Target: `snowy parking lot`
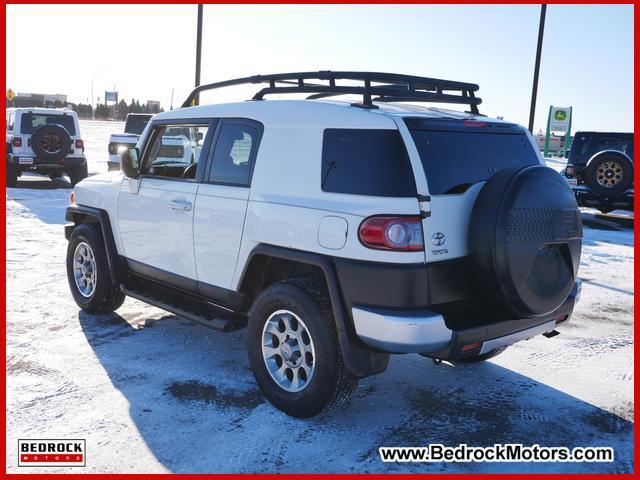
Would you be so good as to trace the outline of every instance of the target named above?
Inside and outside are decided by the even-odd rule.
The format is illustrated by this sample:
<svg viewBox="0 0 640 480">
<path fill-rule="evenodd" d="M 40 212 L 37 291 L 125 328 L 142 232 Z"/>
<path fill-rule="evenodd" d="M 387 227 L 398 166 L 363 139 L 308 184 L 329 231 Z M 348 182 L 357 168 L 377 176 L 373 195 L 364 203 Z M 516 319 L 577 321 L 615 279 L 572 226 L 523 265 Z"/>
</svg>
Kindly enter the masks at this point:
<svg viewBox="0 0 640 480">
<path fill-rule="evenodd" d="M 350 404 L 338 411 L 308 420 L 291 419 L 271 406 L 260 393 L 249 368 L 242 331 L 224 335 L 129 298 L 114 315 L 94 316 L 80 312 L 69 293 L 65 268 L 66 243 L 63 227 L 70 186 L 64 181 L 26 175 L 15 189 L 7 189 L 6 225 L 7 231 L 7 472 L 59 472 L 65 469 L 32 469 L 17 467 L 19 438 L 83 438 L 87 440 L 87 465 L 81 472 L 489 472 L 542 472 L 629 473 L 633 471 L 633 230 L 613 227 L 586 228 L 580 275 L 584 282 L 582 297 L 571 320 L 555 338 L 540 337 L 514 345 L 503 354 L 481 365 L 437 365 L 418 355 L 394 355 L 386 373 L 362 380 Z M 615 448 L 614 463 L 500 463 L 472 464 L 414 463 L 396 464 L 380 462 L 379 446 L 422 446 L 431 444 L 487 446 L 499 443 L 550 446 L 607 446 Z M 109 133 L 122 130 L 122 123 L 81 122 L 91 173 L 106 171 L 106 150 Z"/>
</svg>

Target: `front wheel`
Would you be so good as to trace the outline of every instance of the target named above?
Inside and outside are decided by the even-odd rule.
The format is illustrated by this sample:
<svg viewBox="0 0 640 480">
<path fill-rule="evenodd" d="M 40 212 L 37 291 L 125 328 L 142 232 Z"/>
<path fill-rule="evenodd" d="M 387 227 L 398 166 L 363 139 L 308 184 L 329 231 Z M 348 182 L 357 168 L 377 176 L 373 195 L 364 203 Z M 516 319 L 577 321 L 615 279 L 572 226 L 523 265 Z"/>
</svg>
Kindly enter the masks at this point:
<svg viewBox="0 0 640 480">
<path fill-rule="evenodd" d="M 88 224 L 82 224 L 75 228 L 72 232 L 67 251 L 67 276 L 72 295 L 77 305 L 88 313 L 97 314 L 111 313 L 120 307 L 124 301 L 125 295 L 118 286 L 112 283 L 108 265 L 107 255 L 101 232 L 95 226 Z"/>
<path fill-rule="evenodd" d="M 347 400 L 357 385 L 358 379 L 346 371 L 337 338 L 337 332 L 328 296 L 316 283 L 306 280 L 294 280 L 275 284 L 262 292 L 255 302 L 250 314 L 247 335 L 249 359 L 256 380 L 268 400 L 276 407 L 289 415 L 300 418 L 307 418 L 339 406 Z"/>
</svg>

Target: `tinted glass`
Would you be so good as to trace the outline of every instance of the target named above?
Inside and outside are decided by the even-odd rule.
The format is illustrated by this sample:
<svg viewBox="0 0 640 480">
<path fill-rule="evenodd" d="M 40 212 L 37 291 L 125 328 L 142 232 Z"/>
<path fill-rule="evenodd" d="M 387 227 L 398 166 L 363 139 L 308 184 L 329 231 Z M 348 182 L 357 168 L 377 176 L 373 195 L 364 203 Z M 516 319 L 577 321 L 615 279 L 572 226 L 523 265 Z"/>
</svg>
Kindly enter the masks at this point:
<svg viewBox="0 0 640 480">
<path fill-rule="evenodd" d="M 182 178 L 191 180 L 195 178 L 196 166 L 199 162 L 201 153 L 208 129 L 208 126 L 162 126 L 155 129 L 145 153 L 145 160 L 141 173 L 148 175 Z"/>
<path fill-rule="evenodd" d="M 134 134 L 140 135 L 151 118 L 151 115 L 129 115 L 126 120 L 124 132 Z"/>
<path fill-rule="evenodd" d="M 416 195 L 415 183 L 409 159 L 403 142 L 398 130 L 348 129 L 326 129 L 324 135 L 322 161 L 321 186 L 323 191 L 330 192 L 373 196 L 396 197 L 410 197 Z"/>
<path fill-rule="evenodd" d="M 74 119 L 71 115 L 37 114 L 28 112 L 21 115 L 21 133 L 26 134 L 32 134 L 35 129 L 43 125 L 48 125 L 55 124 L 64 127 L 72 136 L 76 134 Z"/>
<path fill-rule="evenodd" d="M 215 182 L 249 187 L 252 168 L 252 154 L 255 148 L 258 132 L 256 128 L 246 125 L 226 123 L 222 126 L 215 147 L 211 172 L 209 180 Z"/>
<path fill-rule="evenodd" d="M 15 118 L 14 114 L 9 114 L 7 117 L 7 130 L 12 131 L 13 131 L 14 127 L 14 118 Z"/>
<path fill-rule="evenodd" d="M 461 193 L 470 185 L 486 180 L 499 171 L 508 167 L 538 164 L 539 160 L 536 151 L 526 136 L 522 134 L 474 133 L 466 131 L 442 131 L 412 130 L 411 133 L 420 156 L 427 179 L 430 194 L 436 195 Z"/>
<path fill-rule="evenodd" d="M 614 150 L 623 152 L 633 159 L 633 135 L 611 135 L 601 134 L 599 135 L 586 135 L 580 138 L 580 142 L 573 141 L 576 145 L 576 154 L 584 161 L 588 161 L 592 156 L 601 151 L 608 150 Z"/>
</svg>

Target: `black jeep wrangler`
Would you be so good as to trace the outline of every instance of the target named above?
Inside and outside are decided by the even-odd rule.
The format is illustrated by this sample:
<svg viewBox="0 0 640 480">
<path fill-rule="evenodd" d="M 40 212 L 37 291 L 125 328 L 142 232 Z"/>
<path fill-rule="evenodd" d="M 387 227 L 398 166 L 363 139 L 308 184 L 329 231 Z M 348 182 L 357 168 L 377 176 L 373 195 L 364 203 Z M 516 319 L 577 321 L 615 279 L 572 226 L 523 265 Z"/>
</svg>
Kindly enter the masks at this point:
<svg viewBox="0 0 640 480">
<path fill-rule="evenodd" d="M 580 206 L 593 207 L 604 213 L 608 213 L 616 209 L 633 210 L 634 193 L 633 188 L 634 166 L 633 162 L 634 138 L 633 133 L 581 132 L 576 132 L 570 151 L 566 168 L 563 172 L 572 188 Z"/>
</svg>

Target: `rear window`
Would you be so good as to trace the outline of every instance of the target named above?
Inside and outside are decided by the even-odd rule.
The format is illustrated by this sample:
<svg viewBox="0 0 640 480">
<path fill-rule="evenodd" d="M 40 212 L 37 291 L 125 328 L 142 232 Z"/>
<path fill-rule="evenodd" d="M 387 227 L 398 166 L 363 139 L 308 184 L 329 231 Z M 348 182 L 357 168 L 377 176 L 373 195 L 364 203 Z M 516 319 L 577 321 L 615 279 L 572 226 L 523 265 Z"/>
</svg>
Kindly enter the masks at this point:
<svg viewBox="0 0 640 480">
<path fill-rule="evenodd" d="M 464 130 L 450 131 L 410 130 L 420 157 L 427 179 L 430 194 L 435 195 L 463 193 L 470 185 L 486 180 L 501 170 L 509 167 L 530 165 L 540 163 L 537 154 L 529 140 L 524 134 L 504 133 L 470 132 L 473 127 Z"/>
<path fill-rule="evenodd" d="M 576 163 L 588 161 L 592 156 L 599 152 L 606 150 L 614 150 L 623 152 L 633 159 L 633 135 L 627 134 L 582 134 L 578 133 L 574 139 L 571 149 L 572 159 L 577 160 Z"/>
<path fill-rule="evenodd" d="M 329 192 L 372 196 L 393 197 L 409 197 L 416 196 L 416 189 L 410 162 L 403 142 L 398 130 L 356 129 L 325 129 L 323 144 L 321 185 L 323 191 Z"/>
<path fill-rule="evenodd" d="M 72 136 L 76 135 L 74 118 L 70 115 L 56 114 L 38 114 L 30 112 L 22 113 L 21 120 L 20 130 L 22 134 L 32 134 L 34 130 L 43 125 L 53 125 L 51 124 L 59 125 L 65 128 Z"/>
<path fill-rule="evenodd" d="M 127 133 L 140 135 L 151 118 L 151 115 L 129 115 L 126 120 L 124 132 Z"/>
</svg>

